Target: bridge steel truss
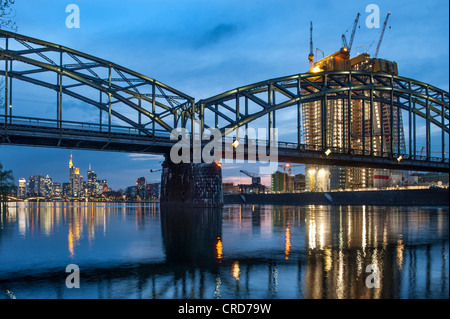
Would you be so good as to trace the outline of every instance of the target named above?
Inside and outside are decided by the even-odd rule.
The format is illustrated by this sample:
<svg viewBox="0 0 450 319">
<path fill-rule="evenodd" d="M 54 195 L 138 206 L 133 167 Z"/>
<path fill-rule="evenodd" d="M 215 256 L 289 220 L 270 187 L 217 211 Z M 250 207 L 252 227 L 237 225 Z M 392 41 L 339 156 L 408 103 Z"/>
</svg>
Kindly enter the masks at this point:
<svg viewBox="0 0 450 319">
<path fill-rule="evenodd" d="M 12 116 L 13 100 L 12 91 L 13 79 L 19 80 L 50 89 L 56 92 L 56 118 L 52 121 L 56 128 L 63 129 L 65 123 L 76 124 L 63 120 L 64 109 L 63 94 L 99 108 L 99 122 L 96 126 L 100 132 L 110 132 L 119 126 L 127 126 L 140 136 L 155 137 L 159 134 L 170 132 L 176 127 L 180 126 L 184 127 L 193 116 L 195 102 L 194 98 L 156 80 L 108 61 L 59 45 L 6 31 L 0 29 L 0 38 L 4 39 L 4 47 L 0 47 L 0 59 L 4 61 L 4 69 L 0 69 L 0 75 L 4 77 L 4 125 L 12 124 L 12 120 L 18 118 Z M 119 104 L 124 111 L 116 111 Z"/>
<path fill-rule="evenodd" d="M 342 71 L 319 73 L 307 73 L 273 79 L 245 86 L 196 102 L 194 98 L 158 81 L 108 61 L 59 45 L 6 31 L 0 29 L 0 60 L 5 61 L 0 73 L 4 80 L 4 112 L 0 112 L 0 143 L 147 153 L 167 153 L 175 142 L 168 138 L 174 128 L 189 128 L 192 135 L 196 130 L 196 122 L 200 123 L 200 133 L 209 128 L 219 128 L 225 137 L 239 128 L 248 128 L 267 117 L 265 127 L 270 137 L 277 126 L 276 113 L 286 108 L 295 123 L 296 135 L 287 142 L 278 141 L 279 162 L 296 162 L 332 165 L 377 167 L 431 171 L 449 171 L 448 149 L 449 139 L 449 93 L 433 86 L 412 79 L 381 73 L 371 73 L 360 71 Z M 17 80 L 53 90 L 56 98 L 54 119 L 13 115 L 13 110 L 20 106 L 14 105 L 12 85 Z M 98 108 L 99 122 L 79 122 L 63 119 L 64 112 L 63 94 Z M 317 121 L 321 123 L 320 143 L 305 143 L 305 126 L 302 122 L 302 111 L 308 103 L 320 103 Z M 337 137 L 330 133 L 329 101 L 339 101 L 343 107 L 339 120 L 343 133 Z M 354 120 L 355 104 L 359 107 L 363 129 L 356 133 Z M 381 132 L 376 133 L 374 113 L 377 108 L 388 116 L 380 116 Z M 408 144 L 394 143 L 403 139 L 403 125 L 393 125 L 406 122 L 408 129 L 404 137 Z M 419 150 L 425 137 L 425 152 Z M 247 147 L 247 139 L 240 147 Z M 337 144 L 329 140 L 341 140 Z M 436 140 L 439 148 L 436 155 Z"/>
<path fill-rule="evenodd" d="M 407 78 L 388 74 L 357 71 L 333 71 L 335 72 L 308 73 L 273 79 L 238 88 L 197 102 L 197 111 L 203 128 L 219 128 L 223 134 L 229 134 L 240 128 L 248 129 L 252 122 L 263 117 L 267 120 L 267 140 L 274 133 L 270 131 L 276 128 L 276 112 L 285 108 L 291 108 L 290 114 L 298 135 L 292 138 L 295 142 L 287 143 L 279 142 L 279 154 L 280 162 L 296 162 L 334 165 L 380 167 L 399 169 L 411 168 L 445 172 L 449 169 L 448 145 L 449 141 L 449 93 L 431 85 Z M 321 134 L 320 143 L 305 144 L 305 130 L 302 113 L 306 104 L 315 102 L 320 104 L 318 116 L 315 120 L 320 122 Z M 331 130 L 330 108 L 329 101 L 338 100 L 343 105 L 339 119 L 340 126 L 345 131 L 339 136 L 341 148 L 330 142 L 336 133 L 327 134 L 327 130 Z M 353 118 L 356 105 L 359 105 L 360 121 L 359 136 L 355 131 L 355 122 Z M 381 115 L 378 119 L 381 132 L 375 133 L 376 107 Z M 421 136 L 425 137 L 425 152 L 418 150 Z M 419 119 L 425 122 L 424 132 L 419 129 Z M 432 150 L 432 134 L 438 145 Z M 402 123 L 406 123 L 408 128 L 405 137 Z M 402 146 L 402 138 L 409 142 Z M 357 137 L 360 143 L 354 143 Z M 375 142 L 378 138 L 378 146 Z"/>
</svg>

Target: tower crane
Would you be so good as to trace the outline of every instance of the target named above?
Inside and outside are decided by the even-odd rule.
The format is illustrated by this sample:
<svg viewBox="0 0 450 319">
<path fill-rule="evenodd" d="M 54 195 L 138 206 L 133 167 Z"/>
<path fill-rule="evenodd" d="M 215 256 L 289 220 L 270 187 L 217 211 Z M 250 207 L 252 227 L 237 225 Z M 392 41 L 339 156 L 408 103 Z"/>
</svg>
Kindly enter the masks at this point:
<svg viewBox="0 0 450 319">
<path fill-rule="evenodd" d="M 378 42 L 376 50 L 374 55 L 374 59 L 376 59 L 377 58 L 381 43 L 383 38 L 387 23 L 389 17 L 391 13 L 389 11 L 384 22 L 380 38 Z"/>
<path fill-rule="evenodd" d="M 278 165 L 278 167 L 282 168 L 285 174 L 286 174 L 286 169 L 287 167 L 288 171 L 287 177 L 288 181 L 286 181 L 286 177 L 285 175 L 284 186 L 284 190 L 290 190 L 291 187 L 290 186 L 291 182 L 290 182 L 292 170 L 293 167 L 297 167 L 304 166 L 304 164 L 295 165 L 288 163 L 285 164 L 287 165 Z"/>
<path fill-rule="evenodd" d="M 308 57 L 308 58 L 310 65 L 310 70 L 314 69 L 313 68 L 314 62 L 313 43 L 313 25 L 311 20 L 310 22 L 310 53 Z"/>
<path fill-rule="evenodd" d="M 349 53 L 351 50 L 357 26 L 359 21 L 360 13 L 358 12 L 355 20 L 354 21 L 352 30 L 350 38 L 350 40 L 347 45 L 347 41 L 345 36 L 343 33 L 342 36 L 343 48 L 348 50 Z"/>
<path fill-rule="evenodd" d="M 358 11 L 357 15 L 356 19 L 355 19 L 351 35 L 348 45 L 348 50 L 351 51 L 352 46 L 356 30 L 359 20 L 360 14 Z"/>
</svg>

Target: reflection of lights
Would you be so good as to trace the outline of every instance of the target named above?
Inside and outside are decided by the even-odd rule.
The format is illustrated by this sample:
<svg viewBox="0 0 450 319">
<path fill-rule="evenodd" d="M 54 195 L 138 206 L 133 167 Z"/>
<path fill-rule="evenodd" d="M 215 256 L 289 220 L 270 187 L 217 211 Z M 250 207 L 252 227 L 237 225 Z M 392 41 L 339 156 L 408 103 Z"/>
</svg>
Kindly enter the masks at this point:
<svg viewBox="0 0 450 319">
<path fill-rule="evenodd" d="M 221 281 L 219 276 L 217 276 L 216 279 L 216 283 L 215 287 L 214 296 L 216 298 L 220 298 L 220 291 Z"/>
<path fill-rule="evenodd" d="M 316 226 L 314 218 L 314 216 L 312 216 L 310 217 L 309 226 L 309 248 L 312 249 L 316 248 L 316 244 L 315 240 L 316 234 L 315 228 Z"/>
<path fill-rule="evenodd" d="M 239 280 L 240 270 L 239 263 L 240 262 L 237 261 L 233 262 L 232 267 L 232 272 L 231 270 L 232 275 L 235 279 L 235 280 L 239 281 L 240 279 Z"/>
<path fill-rule="evenodd" d="M 218 240 L 216 244 L 216 253 L 217 259 L 222 259 L 223 253 L 223 247 L 220 237 L 217 238 Z"/>
<path fill-rule="evenodd" d="M 325 155 L 328 156 L 331 154 L 331 149 L 327 149 L 325 152 Z"/>
<path fill-rule="evenodd" d="M 332 261 L 331 254 L 332 254 L 331 247 L 330 249 L 329 247 L 324 250 L 324 269 L 327 273 L 330 269 L 331 270 L 332 265 Z"/>
<path fill-rule="evenodd" d="M 312 168 L 313 169 L 309 169 L 308 173 L 311 175 L 314 175 L 316 172 L 316 170 Z"/>
<path fill-rule="evenodd" d="M 400 270 L 402 269 L 403 261 L 403 257 L 404 247 L 402 239 L 398 240 L 396 249 L 397 253 L 397 264 Z"/>
<path fill-rule="evenodd" d="M 289 259 L 288 255 L 290 254 L 291 240 L 290 228 L 289 225 L 286 229 L 285 234 L 286 238 L 285 249 L 285 255 L 286 255 L 285 259 L 287 260 Z"/>
<path fill-rule="evenodd" d="M 233 147 L 236 148 L 240 145 L 239 141 L 236 139 L 232 144 Z"/>
<path fill-rule="evenodd" d="M 325 175 L 325 170 L 324 169 L 320 169 L 318 172 L 319 176 L 321 176 Z"/>
<path fill-rule="evenodd" d="M 399 162 L 404 158 L 400 155 L 401 156 L 397 157 L 397 161 Z"/>
<path fill-rule="evenodd" d="M 216 162 L 216 165 L 219 167 L 223 166 L 222 165 L 222 163 L 218 162 Z"/>
<path fill-rule="evenodd" d="M 363 250 L 363 254 L 365 257 L 366 251 L 366 244 L 367 246 L 366 238 L 367 234 L 366 236 L 366 208 L 365 204 L 362 208 L 362 243 L 361 245 Z"/>
<path fill-rule="evenodd" d="M 71 227 L 69 227 L 68 244 L 68 249 L 70 253 L 70 257 L 73 257 L 74 255 L 74 237 L 73 232 Z"/>
<path fill-rule="evenodd" d="M 324 245 L 325 241 L 324 243 L 324 232 L 325 234 L 324 228 L 324 224 L 323 219 L 321 222 L 320 220 L 319 229 L 319 241 L 320 249 L 323 249 Z"/>
</svg>

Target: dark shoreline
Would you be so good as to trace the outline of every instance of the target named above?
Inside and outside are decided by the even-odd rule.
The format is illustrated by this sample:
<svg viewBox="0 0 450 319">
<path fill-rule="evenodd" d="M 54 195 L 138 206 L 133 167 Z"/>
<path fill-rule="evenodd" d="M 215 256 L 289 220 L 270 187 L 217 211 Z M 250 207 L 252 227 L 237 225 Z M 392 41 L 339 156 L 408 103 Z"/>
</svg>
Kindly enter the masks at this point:
<svg viewBox="0 0 450 319">
<path fill-rule="evenodd" d="M 319 192 L 290 193 L 270 194 L 246 194 L 242 195 L 230 194 L 224 195 L 224 200 L 225 204 L 258 204 L 281 205 L 345 205 L 343 206 L 364 205 L 393 206 L 449 206 L 449 189 L 415 189 L 413 190 L 392 190 L 370 191 L 350 191 L 328 192 L 327 193 Z"/>
</svg>

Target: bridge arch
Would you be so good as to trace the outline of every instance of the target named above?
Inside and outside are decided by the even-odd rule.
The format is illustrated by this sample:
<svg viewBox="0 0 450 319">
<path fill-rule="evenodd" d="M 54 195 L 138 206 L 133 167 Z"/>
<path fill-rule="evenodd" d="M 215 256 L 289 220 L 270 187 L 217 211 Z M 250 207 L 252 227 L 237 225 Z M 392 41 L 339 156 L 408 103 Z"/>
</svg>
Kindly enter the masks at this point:
<svg viewBox="0 0 450 319">
<path fill-rule="evenodd" d="M 335 152 L 391 157 L 399 157 L 413 159 L 421 159 L 448 162 L 449 106 L 449 93 L 443 90 L 422 82 L 407 78 L 384 73 L 376 73 L 360 71 L 333 71 L 335 72 L 307 73 L 273 79 L 237 88 L 197 102 L 197 112 L 200 116 L 204 128 L 212 127 L 220 129 L 224 135 L 241 127 L 245 127 L 262 117 L 268 117 L 267 127 L 270 135 L 270 130 L 276 128 L 275 115 L 276 111 L 293 107 L 292 117 L 297 121 L 297 133 L 296 143 L 298 148 L 317 150 L 331 149 Z M 318 118 L 309 121 L 308 125 L 318 127 L 320 136 L 313 140 L 305 137 L 307 129 L 303 122 L 308 107 L 316 109 Z M 421 118 L 425 123 L 425 156 L 419 155 L 416 120 Z M 432 126 L 438 129 L 440 134 L 438 155 L 432 154 Z M 335 104 L 340 103 L 338 120 L 330 118 L 333 100 Z M 342 131 L 338 139 L 328 132 L 334 126 L 339 125 Z M 409 128 L 404 136 L 403 124 Z M 408 145 L 400 143 L 400 139 L 406 139 Z M 362 117 L 358 122 L 354 116 Z"/>
<path fill-rule="evenodd" d="M 5 67 L 0 70 L 0 76 L 5 77 L 5 111 L 3 115 L 6 123 L 11 112 L 8 101 L 12 99 L 10 87 L 12 83 L 12 79 L 16 79 L 53 90 L 57 93 L 56 118 L 52 121 L 58 128 L 62 128 L 63 122 L 63 108 L 62 97 L 66 95 L 96 107 L 107 116 L 108 124 L 104 125 L 109 132 L 114 128 L 113 120 L 114 118 L 130 126 L 142 135 L 153 136 L 162 132 L 171 132 L 174 127 L 186 125 L 187 121 L 192 118 L 194 98 L 152 78 L 146 76 L 106 60 L 56 44 L 7 31 L 0 30 L 0 38 L 4 38 L 4 46 L 0 45 L 0 60 L 5 61 Z M 119 103 L 136 113 L 138 120 L 114 110 Z M 92 94 L 82 94 L 87 89 L 96 92 L 97 98 L 92 97 Z M 38 79 L 35 75 L 41 75 Z"/>
</svg>

